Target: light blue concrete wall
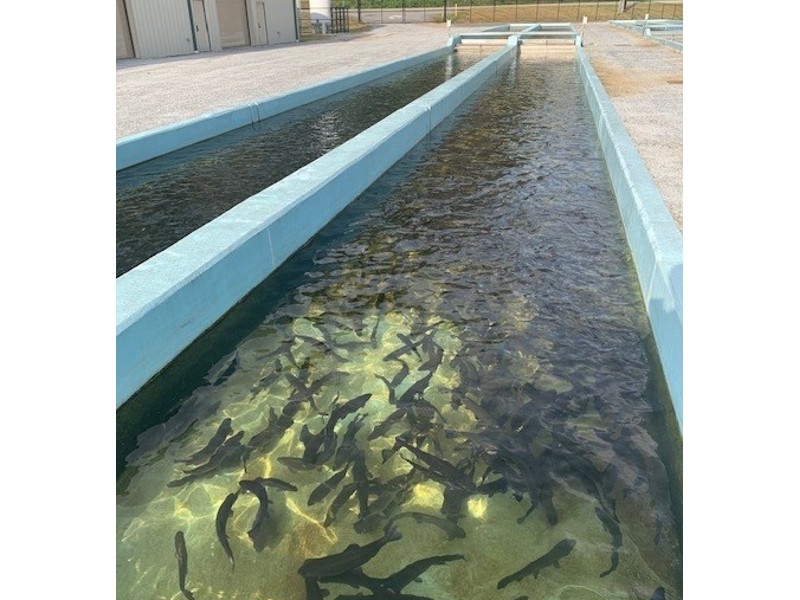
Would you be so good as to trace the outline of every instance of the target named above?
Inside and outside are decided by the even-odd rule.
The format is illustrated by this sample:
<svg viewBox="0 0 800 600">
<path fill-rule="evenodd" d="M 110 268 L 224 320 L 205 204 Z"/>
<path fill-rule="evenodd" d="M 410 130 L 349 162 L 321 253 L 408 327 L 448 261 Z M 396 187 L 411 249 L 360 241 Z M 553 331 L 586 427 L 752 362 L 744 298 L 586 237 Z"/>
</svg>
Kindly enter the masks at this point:
<svg viewBox="0 0 800 600">
<path fill-rule="evenodd" d="M 349 89 L 450 54 L 454 50 L 450 45 L 439 49 L 388 63 L 351 75 L 332 79 L 325 82 L 228 109 L 202 115 L 185 121 L 125 137 L 117 140 L 116 169 L 120 170 L 251 124 L 281 113 Z"/>
<path fill-rule="evenodd" d="M 219 217 L 117 279 L 117 325 L 116 338 L 117 386 L 116 401 L 118 407 L 222 316 L 422 139 L 458 106 L 517 55 L 517 47 L 504 47 L 435 89 L 397 111 L 345 143 L 275 184 L 242 202 Z"/>
<path fill-rule="evenodd" d="M 678 423 L 682 432 L 683 380 L 683 254 L 682 237 L 658 190 L 583 49 L 577 48 L 576 54 L 582 80 L 596 125 L 599 138 L 635 265 L 640 286 Z"/>
</svg>

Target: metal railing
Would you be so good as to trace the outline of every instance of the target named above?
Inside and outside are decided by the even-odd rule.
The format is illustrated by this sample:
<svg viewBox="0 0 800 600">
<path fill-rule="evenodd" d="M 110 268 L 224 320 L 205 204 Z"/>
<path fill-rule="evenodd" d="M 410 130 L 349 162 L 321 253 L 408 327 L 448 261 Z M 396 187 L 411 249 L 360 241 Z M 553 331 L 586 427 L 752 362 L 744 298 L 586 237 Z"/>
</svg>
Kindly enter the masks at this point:
<svg viewBox="0 0 800 600">
<path fill-rule="evenodd" d="M 624 12 L 620 12 L 622 2 L 616 1 L 586 0 L 532 0 L 528 2 L 516 0 L 341 0 L 340 6 L 350 8 L 350 24 L 372 24 L 442 22 L 449 19 L 454 23 L 470 23 L 581 22 L 584 17 L 591 21 L 642 19 L 647 15 L 652 19 L 683 20 L 683 1 L 626 1 Z M 314 32 L 310 11 L 305 4 L 300 10 L 301 33 Z"/>
</svg>

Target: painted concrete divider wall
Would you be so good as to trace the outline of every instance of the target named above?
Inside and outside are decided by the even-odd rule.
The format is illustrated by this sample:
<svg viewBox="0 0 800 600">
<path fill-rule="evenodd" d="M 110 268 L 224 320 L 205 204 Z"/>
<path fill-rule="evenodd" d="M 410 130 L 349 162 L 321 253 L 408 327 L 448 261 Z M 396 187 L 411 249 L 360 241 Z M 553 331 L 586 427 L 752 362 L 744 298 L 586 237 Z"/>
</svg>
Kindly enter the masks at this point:
<svg viewBox="0 0 800 600">
<path fill-rule="evenodd" d="M 439 49 L 384 64 L 355 74 L 332 79 L 328 81 L 232 108 L 201 115 L 195 118 L 122 138 L 116 142 L 116 169 L 120 170 L 217 136 L 258 122 L 281 113 L 355 87 L 447 55 L 454 49 L 450 46 L 445 46 Z"/>
<path fill-rule="evenodd" d="M 505 47 L 377 123 L 340 146 L 273 185 L 252 196 L 214 220 L 117 279 L 117 323 L 116 340 L 117 384 L 116 403 L 120 406 L 299 248 L 388 169 L 408 152 L 457 107 L 516 56 L 517 47 Z"/>
<path fill-rule="evenodd" d="M 578 47 L 577 54 L 580 74 L 595 123 L 628 241 L 667 384 L 679 426 L 682 432 L 683 386 L 683 251 L 682 237 L 657 188 L 583 49 Z"/>
</svg>

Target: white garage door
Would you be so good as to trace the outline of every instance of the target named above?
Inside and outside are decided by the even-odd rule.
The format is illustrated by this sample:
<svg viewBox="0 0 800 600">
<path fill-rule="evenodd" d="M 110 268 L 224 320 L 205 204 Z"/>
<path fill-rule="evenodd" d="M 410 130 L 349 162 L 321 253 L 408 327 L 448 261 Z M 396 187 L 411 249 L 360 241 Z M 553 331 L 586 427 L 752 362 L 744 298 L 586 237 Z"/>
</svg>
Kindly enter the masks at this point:
<svg viewBox="0 0 800 600">
<path fill-rule="evenodd" d="M 222 48 L 250 45 L 250 40 L 246 10 L 244 0 L 217 0 L 217 7 L 218 11 L 221 35 Z"/>
<path fill-rule="evenodd" d="M 116 43 L 117 47 L 116 54 L 116 59 L 133 58 L 134 56 L 129 25 L 124 5 L 124 0 L 116 0 Z"/>
</svg>

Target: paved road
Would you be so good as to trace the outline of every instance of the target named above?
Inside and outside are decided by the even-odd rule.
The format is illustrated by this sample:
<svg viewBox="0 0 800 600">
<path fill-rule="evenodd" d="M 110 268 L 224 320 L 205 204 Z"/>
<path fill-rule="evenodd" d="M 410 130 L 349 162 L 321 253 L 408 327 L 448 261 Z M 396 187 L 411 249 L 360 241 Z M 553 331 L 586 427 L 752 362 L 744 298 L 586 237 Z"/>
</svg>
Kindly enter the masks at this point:
<svg viewBox="0 0 800 600">
<path fill-rule="evenodd" d="M 448 33 L 445 24 L 421 23 L 417 24 L 375 25 L 368 32 L 333 35 L 330 40 L 297 43 L 275 47 L 246 48 L 163 59 L 132 59 L 117 61 L 116 98 L 118 138 L 276 94 L 440 47 L 447 41 Z M 682 230 L 682 57 L 682 53 L 625 30 L 601 22 L 586 24 L 584 48 L 678 224 Z M 487 25 L 464 26 L 453 25 L 452 34 L 483 30 Z"/>
</svg>

